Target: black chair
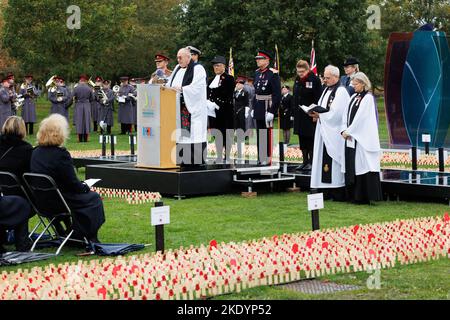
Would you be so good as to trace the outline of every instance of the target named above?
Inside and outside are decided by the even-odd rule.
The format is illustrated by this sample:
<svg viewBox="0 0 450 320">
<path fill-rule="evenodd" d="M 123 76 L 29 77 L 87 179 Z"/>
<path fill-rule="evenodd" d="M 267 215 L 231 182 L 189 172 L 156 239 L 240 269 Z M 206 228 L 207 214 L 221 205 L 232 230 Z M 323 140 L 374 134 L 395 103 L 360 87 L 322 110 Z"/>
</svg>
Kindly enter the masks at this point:
<svg viewBox="0 0 450 320">
<path fill-rule="evenodd" d="M 49 175 L 26 173 L 23 176 L 25 183 L 30 191 L 38 215 L 48 220 L 49 223 L 33 244 L 31 251 L 33 251 L 37 243 L 48 229 L 52 226 L 54 227 L 54 223 L 62 218 L 66 218 L 72 221 L 71 216 L 71 211 L 55 182 Z M 73 228 L 67 231 L 67 236 L 61 236 L 56 231 L 56 238 L 63 239 L 63 241 L 56 252 L 57 256 L 67 241 L 83 242 L 87 245 L 90 243 L 85 239 L 82 241 L 70 238 L 74 232 Z"/>
<path fill-rule="evenodd" d="M 33 211 L 33 216 L 37 211 L 29 193 L 14 173 L 0 171 L 0 191 L 2 195 L 13 195 L 22 197 L 28 200 L 28 201 L 31 206 Z M 38 215 L 39 221 L 38 223 L 29 234 L 29 238 L 31 239 L 31 237 L 41 225 L 46 226 L 44 219 Z"/>
</svg>

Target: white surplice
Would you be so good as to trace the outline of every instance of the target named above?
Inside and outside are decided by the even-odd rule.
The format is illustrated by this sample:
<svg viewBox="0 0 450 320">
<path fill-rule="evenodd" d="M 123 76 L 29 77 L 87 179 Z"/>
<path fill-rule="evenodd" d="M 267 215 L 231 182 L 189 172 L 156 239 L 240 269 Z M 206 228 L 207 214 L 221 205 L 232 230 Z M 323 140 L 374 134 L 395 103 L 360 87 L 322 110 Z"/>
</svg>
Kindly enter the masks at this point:
<svg viewBox="0 0 450 320">
<path fill-rule="evenodd" d="M 207 97 L 206 72 L 203 66 L 197 63 L 194 67 L 194 71 L 192 83 L 189 85 L 182 87 L 185 104 L 191 116 L 191 126 L 190 137 L 185 137 L 181 135 L 181 129 L 177 129 L 177 143 L 190 144 L 207 142 L 207 121 L 208 117 L 207 102 Z M 167 83 L 172 87 L 181 87 L 182 85 L 183 79 L 187 69 L 185 68 L 181 68 L 177 73 L 173 72 Z M 179 67 L 178 65 L 175 70 Z"/>
<path fill-rule="evenodd" d="M 345 87 L 339 87 L 336 92 L 335 97 L 328 112 L 320 114 L 315 133 L 313 159 L 311 175 L 311 188 L 317 188 L 321 189 L 330 188 L 337 188 L 345 186 L 345 176 L 342 172 L 341 168 L 342 158 L 344 150 L 344 140 L 341 136 L 342 117 L 345 110 L 348 106 L 350 99 L 349 95 Z M 322 166 L 324 145 L 326 146 L 327 152 L 332 159 L 332 183 L 322 183 Z M 318 105 L 327 108 L 328 98 L 330 97 L 332 90 L 327 90 L 320 99 Z"/>
<path fill-rule="evenodd" d="M 371 172 L 380 172 L 381 149 L 379 139 L 379 135 L 377 118 L 377 114 L 374 96 L 368 92 L 362 100 L 351 125 L 347 127 L 348 121 L 348 117 L 350 116 L 349 109 L 356 104 L 354 103 L 347 106 L 343 117 L 342 126 L 340 132 L 345 131 L 350 137 L 356 141 L 355 164 L 355 171 L 356 175 L 362 175 Z M 345 173 L 345 157 L 343 153 L 342 172 Z M 358 94 L 353 94 L 352 99 L 357 95 Z"/>
</svg>

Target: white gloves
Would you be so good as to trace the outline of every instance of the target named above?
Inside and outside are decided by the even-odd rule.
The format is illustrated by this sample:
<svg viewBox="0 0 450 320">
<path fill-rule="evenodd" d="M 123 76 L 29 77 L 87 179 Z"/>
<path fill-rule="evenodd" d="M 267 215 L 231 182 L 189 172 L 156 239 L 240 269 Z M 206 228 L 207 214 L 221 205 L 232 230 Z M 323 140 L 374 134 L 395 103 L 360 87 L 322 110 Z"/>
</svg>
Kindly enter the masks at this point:
<svg viewBox="0 0 450 320">
<path fill-rule="evenodd" d="M 209 100 L 207 100 L 207 106 L 209 111 L 219 110 L 220 108 L 217 104 Z"/>
<path fill-rule="evenodd" d="M 267 113 L 266 114 L 266 124 L 267 128 L 272 128 L 273 126 L 274 114 L 273 114 L 269 112 Z"/>
<path fill-rule="evenodd" d="M 290 118 L 291 121 L 294 121 L 294 117 L 292 115 Z"/>
<path fill-rule="evenodd" d="M 250 114 L 253 119 L 254 117 L 254 110 L 252 110 Z"/>
<path fill-rule="evenodd" d="M 245 107 L 245 118 L 247 119 L 250 115 L 250 108 L 249 107 Z"/>
</svg>

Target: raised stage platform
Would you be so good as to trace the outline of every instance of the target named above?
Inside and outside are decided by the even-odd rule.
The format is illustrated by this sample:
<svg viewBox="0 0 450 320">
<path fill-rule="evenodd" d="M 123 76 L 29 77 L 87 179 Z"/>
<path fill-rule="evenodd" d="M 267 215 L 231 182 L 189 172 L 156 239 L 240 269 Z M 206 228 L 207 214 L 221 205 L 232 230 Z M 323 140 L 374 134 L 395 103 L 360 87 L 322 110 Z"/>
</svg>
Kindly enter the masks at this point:
<svg viewBox="0 0 450 320">
<path fill-rule="evenodd" d="M 244 191 L 284 191 L 288 188 L 299 187 L 303 191 L 308 191 L 310 183 L 310 172 L 295 172 L 298 163 L 276 163 L 272 166 L 259 166 L 254 163 L 237 163 L 218 165 L 211 162 L 201 170 L 190 171 L 149 169 L 137 168 L 131 156 L 119 157 L 115 159 L 93 159 L 93 164 L 87 164 L 86 171 L 86 178 L 97 178 L 102 179 L 96 186 L 108 188 L 144 190 L 158 192 L 165 196 L 172 196 L 179 198 L 207 195 L 237 193 Z M 428 199 L 442 201 L 450 200 L 450 173 L 384 169 L 382 173 L 382 189 L 386 199 Z M 92 161 L 88 159 L 84 161 Z"/>
<path fill-rule="evenodd" d="M 93 157 L 79 158 L 73 158 L 73 163 L 76 168 L 87 167 L 85 166 L 92 165 L 110 164 L 129 163 L 136 163 L 137 159 L 137 155 L 120 155 L 116 156 Z"/>
</svg>

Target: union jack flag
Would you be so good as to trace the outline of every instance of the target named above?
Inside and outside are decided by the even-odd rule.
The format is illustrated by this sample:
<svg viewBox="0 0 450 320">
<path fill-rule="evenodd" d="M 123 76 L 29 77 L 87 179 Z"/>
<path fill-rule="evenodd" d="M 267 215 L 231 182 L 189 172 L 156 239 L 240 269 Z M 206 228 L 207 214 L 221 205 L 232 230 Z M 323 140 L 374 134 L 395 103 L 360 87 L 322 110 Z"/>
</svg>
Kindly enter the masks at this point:
<svg viewBox="0 0 450 320">
<path fill-rule="evenodd" d="M 310 62 L 311 70 L 316 76 L 318 75 L 317 68 L 316 60 L 316 56 L 314 46 L 314 41 L 312 41 L 312 46 Z"/>
</svg>

